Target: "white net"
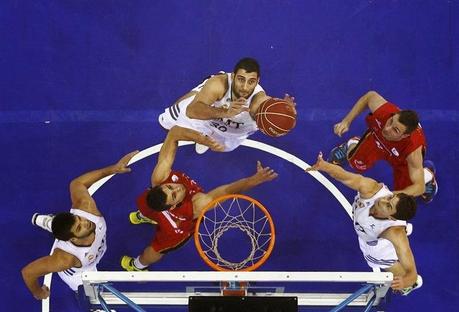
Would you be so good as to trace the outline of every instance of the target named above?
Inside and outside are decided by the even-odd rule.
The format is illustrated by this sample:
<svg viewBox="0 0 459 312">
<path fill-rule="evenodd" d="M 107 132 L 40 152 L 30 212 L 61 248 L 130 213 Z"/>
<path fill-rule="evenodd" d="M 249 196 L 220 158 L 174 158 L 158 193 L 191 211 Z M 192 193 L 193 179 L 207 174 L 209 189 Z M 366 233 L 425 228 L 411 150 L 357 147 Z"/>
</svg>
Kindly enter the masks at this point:
<svg viewBox="0 0 459 312">
<path fill-rule="evenodd" d="M 271 218 L 266 210 L 260 203 L 246 196 L 243 197 L 235 196 L 229 199 L 225 198 L 216 202 L 208 208 L 201 218 L 197 234 L 202 256 L 207 263 L 216 270 L 253 270 L 264 262 L 271 252 L 274 242 L 274 227 Z"/>
</svg>

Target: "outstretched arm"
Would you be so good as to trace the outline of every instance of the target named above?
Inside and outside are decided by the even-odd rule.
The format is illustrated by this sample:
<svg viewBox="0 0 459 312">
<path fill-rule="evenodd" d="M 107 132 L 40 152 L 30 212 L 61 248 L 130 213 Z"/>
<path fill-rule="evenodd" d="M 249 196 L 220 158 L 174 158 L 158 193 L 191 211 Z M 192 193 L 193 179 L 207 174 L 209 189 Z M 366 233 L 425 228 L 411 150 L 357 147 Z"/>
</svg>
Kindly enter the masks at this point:
<svg viewBox="0 0 459 312">
<path fill-rule="evenodd" d="M 246 100 L 244 99 L 237 99 L 230 103 L 230 108 L 216 107 L 210 106 L 215 102 L 222 98 L 226 92 L 227 88 L 226 74 L 224 75 L 217 75 L 208 79 L 201 90 L 195 97 L 186 110 L 186 114 L 187 118 L 205 120 L 221 118 L 230 118 L 248 109 L 244 107 Z"/>
<path fill-rule="evenodd" d="M 254 175 L 236 181 L 229 184 L 223 185 L 216 188 L 207 193 L 199 193 L 192 197 L 193 205 L 194 218 L 198 218 L 202 211 L 210 202 L 219 197 L 224 195 L 231 194 L 235 194 L 242 193 L 258 185 L 271 180 L 275 179 L 278 175 L 274 170 L 268 167 L 262 167 L 262 166 L 259 160 L 257 163 L 257 171 Z"/>
<path fill-rule="evenodd" d="M 70 191 L 72 206 L 96 215 L 101 215 L 97 208 L 95 201 L 89 194 L 88 189 L 91 185 L 100 179 L 107 176 L 118 173 L 126 173 L 132 170 L 126 166 L 129 162 L 139 151 L 134 151 L 121 158 L 116 164 L 86 173 L 72 180 L 70 184 Z"/>
<path fill-rule="evenodd" d="M 48 287 L 44 285 L 40 286 L 38 282 L 38 278 L 52 272 L 60 272 L 73 267 L 79 264 L 78 259 L 72 255 L 58 249 L 56 249 L 52 255 L 40 258 L 26 265 L 21 271 L 24 282 L 34 297 L 38 300 L 46 299 L 49 296 L 50 292 Z"/>
<path fill-rule="evenodd" d="M 410 178 L 413 183 L 409 186 L 404 189 L 400 190 L 394 193 L 398 193 L 402 192 L 408 195 L 413 196 L 418 196 L 422 195 L 425 191 L 425 186 L 424 173 L 422 151 L 422 147 L 418 147 L 417 149 L 408 155 L 407 160 L 408 169 Z"/>
<path fill-rule="evenodd" d="M 387 102 L 381 95 L 374 91 L 369 91 L 358 100 L 353 107 L 350 112 L 346 115 L 342 121 L 334 125 L 334 133 L 341 137 L 344 133 L 348 131 L 351 124 L 355 118 L 368 108 L 372 112 L 376 111 L 379 107 Z"/>
<path fill-rule="evenodd" d="M 323 160 L 322 153 L 320 152 L 317 159 L 316 163 L 312 166 L 304 170 L 307 172 L 315 170 L 325 172 L 331 176 L 331 177 L 347 186 L 348 187 L 359 192 L 363 198 L 368 198 L 375 194 L 381 187 L 379 183 L 376 180 L 359 175 L 345 170 L 341 167 Z"/>
<path fill-rule="evenodd" d="M 399 261 L 405 272 L 405 274 L 403 275 L 394 276 L 392 287 L 393 289 L 400 290 L 404 288 L 412 286 L 416 282 L 417 278 L 417 272 L 414 257 L 411 250 L 405 228 L 406 227 L 398 226 L 396 227 L 391 227 L 384 231 L 380 236 L 381 237 L 391 241 L 396 251 L 397 256 Z"/>
<path fill-rule="evenodd" d="M 164 181 L 170 174 L 175 157 L 179 140 L 193 141 L 208 146 L 215 151 L 223 151 L 224 147 L 211 138 L 194 130 L 177 126 L 175 126 L 170 129 L 160 150 L 157 163 L 151 175 L 151 185 L 158 185 Z"/>
</svg>

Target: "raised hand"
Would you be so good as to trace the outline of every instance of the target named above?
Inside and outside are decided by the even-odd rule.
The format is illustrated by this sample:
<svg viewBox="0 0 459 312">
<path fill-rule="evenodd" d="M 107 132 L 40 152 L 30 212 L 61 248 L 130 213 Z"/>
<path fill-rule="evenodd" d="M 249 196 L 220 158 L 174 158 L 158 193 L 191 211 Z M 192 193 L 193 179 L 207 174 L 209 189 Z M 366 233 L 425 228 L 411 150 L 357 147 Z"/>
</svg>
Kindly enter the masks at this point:
<svg viewBox="0 0 459 312">
<path fill-rule="evenodd" d="M 225 115 L 226 118 L 234 117 L 242 112 L 250 110 L 249 109 L 249 108 L 244 106 L 246 103 L 246 99 L 242 98 L 240 98 L 235 101 L 232 101 Z"/>
<path fill-rule="evenodd" d="M 343 120 L 343 121 L 340 122 L 334 125 L 334 133 L 340 137 L 349 130 L 350 124 L 349 122 Z"/>
<path fill-rule="evenodd" d="M 40 289 L 40 291 L 36 293 L 33 294 L 36 300 L 42 300 L 48 298 L 50 294 L 50 292 L 49 288 L 45 285 L 43 285 Z"/>
<path fill-rule="evenodd" d="M 127 167 L 129 161 L 140 151 L 136 150 L 124 156 L 114 165 L 115 173 L 126 173 L 131 171 L 131 168 Z"/>
<path fill-rule="evenodd" d="M 287 103 L 291 104 L 295 113 L 296 114 L 297 114 L 296 107 L 295 97 L 288 95 L 290 94 L 285 94 L 284 99 Z"/>
<path fill-rule="evenodd" d="M 257 184 L 260 184 L 275 179 L 278 175 L 274 170 L 269 167 L 264 167 L 262 166 L 260 161 L 257 161 L 257 172 L 252 177 Z"/>
<path fill-rule="evenodd" d="M 323 160 L 323 156 L 322 152 L 319 152 L 316 163 L 310 167 L 305 169 L 305 172 L 314 171 L 320 170 L 324 163 L 327 163 Z"/>
</svg>

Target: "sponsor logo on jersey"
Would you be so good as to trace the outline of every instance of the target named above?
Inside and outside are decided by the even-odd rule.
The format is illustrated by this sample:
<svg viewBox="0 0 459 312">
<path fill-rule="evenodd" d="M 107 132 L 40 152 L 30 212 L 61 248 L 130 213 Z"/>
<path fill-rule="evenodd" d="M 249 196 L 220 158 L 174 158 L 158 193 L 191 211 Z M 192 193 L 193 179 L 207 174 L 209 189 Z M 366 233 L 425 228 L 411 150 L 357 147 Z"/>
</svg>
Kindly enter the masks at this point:
<svg viewBox="0 0 459 312">
<path fill-rule="evenodd" d="M 171 179 L 173 182 L 177 182 L 179 179 L 179 177 L 175 175 L 174 174 L 171 178 Z"/>
<path fill-rule="evenodd" d="M 382 150 L 383 150 L 383 148 L 380 142 L 379 141 L 375 141 L 378 148 Z"/>
<path fill-rule="evenodd" d="M 392 154 L 393 154 L 398 157 L 399 155 L 399 154 L 395 147 L 391 149 Z"/>
<path fill-rule="evenodd" d="M 367 169 L 367 167 L 363 162 L 358 160 L 354 160 L 353 162 L 356 169 L 361 170 L 363 171 Z"/>
</svg>

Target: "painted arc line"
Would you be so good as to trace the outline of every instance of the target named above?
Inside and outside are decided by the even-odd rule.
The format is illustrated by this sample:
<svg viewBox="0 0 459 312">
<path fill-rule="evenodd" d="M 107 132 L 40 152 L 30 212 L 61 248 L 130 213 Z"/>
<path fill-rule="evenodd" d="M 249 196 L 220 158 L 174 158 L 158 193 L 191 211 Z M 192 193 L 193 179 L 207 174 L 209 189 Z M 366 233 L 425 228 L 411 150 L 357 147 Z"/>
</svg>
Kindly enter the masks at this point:
<svg viewBox="0 0 459 312">
<path fill-rule="evenodd" d="M 240 145 L 260 150 L 281 158 L 297 166 L 303 170 L 311 166 L 299 158 L 278 148 L 253 140 L 247 139 Z M 340 191 L 323 175 L 320 172 L 315 171 L 311 172 L 307 172 L 311 175 L 326 188 L 327 188 L 343 207 L 351 219 L 352 217 L 352 206 Z M 133 157 L 129 163 L 129 165 L 159 152 L 162 145 L 162 143 L 157 144 L 141 151 Z M 110 175 L 95 182 L 88 190 L 91 196 L 110 179 L 115 175 Z M 42 301 L 42 312 L 49 312 L 49 297 Z M 51 283 L 52 273 L 48 273 L 44 279 L 44 285 L 47 285 L 51 291 Z M 178 146 L 182 146 L 194 144 L 194 142 L 188 141 L 180 141 Z"/>
</svg>

